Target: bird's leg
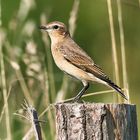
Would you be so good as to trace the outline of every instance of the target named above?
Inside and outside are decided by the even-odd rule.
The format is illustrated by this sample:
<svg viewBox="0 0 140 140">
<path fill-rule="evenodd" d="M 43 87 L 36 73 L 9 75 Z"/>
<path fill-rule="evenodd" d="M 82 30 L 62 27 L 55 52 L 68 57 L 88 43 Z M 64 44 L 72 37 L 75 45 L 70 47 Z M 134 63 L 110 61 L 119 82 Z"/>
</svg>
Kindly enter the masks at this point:
<svg viewBox="0 0 140 140">
<path fill-rule="evenodd" d="M 82 84 L 84 84 L 84 86 L 81 91 L 77 94 L 73 100 L 73 102 L 78 102 L 82 96 L 89 87 L 89 83 L 87 82 Z"/>
</svg>

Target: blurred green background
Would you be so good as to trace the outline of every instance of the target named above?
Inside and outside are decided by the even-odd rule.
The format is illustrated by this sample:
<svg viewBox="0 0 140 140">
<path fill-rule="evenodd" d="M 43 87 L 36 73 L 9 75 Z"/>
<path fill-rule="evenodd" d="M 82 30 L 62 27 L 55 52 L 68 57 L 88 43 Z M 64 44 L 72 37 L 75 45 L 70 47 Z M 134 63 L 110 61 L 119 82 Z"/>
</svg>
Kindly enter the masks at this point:
<svg viewBox="0 0 140 140">
<path fill-rule="evenodd" d="M 2 50 L 1 52 L 4 64 L 5 65 L 0 64 L 1 72 L 5 71 L 5 77 L 1 75 L 0 86 L 0 113 L 2 113 L 4 102 L 4 93 L 8 94 L 8 100 L 10 127 L 12 139 L 21 139 L 28 131 L 30 127 L 28 121 L 12 114 L 20 110 L 24 99 L 28 100 L 37 110 L 39 114 L 52 103 L 63 98 L 60 96 L 66 94 L 66 98 L 70 98 L 76 95 L 82 86 L 81 83 L 72 79 L 68 80 L 56 66 L 53 61 L 50 51 L 50 41 L 48 38 L 47 33 L 43 33 L 38 29 L 39 25 L 56 20 L 63 22 L 68 25 L 70 16 L 74 1 L 72 0 L 60 0 L 62 1 L 54 0 L 21 0 L 7 1 L 1 0 L 1 19 L 0 38 Z M 80 3 L 75 26 L 74 40 L 79 44 L 110 77 L 112 80 L 115 77 L 114 66 L 112 59 L 111 39 L 107 2 L 106 0 L 89 0 L 87 1 L 81 0 Z M 127 73 L 131 103 L 137 105 L 137 119 L 140 127 L 139 116 L 140 118 L 140 85 L 139 87 L 140 77 L 139 73 L 140 65 L 140 6 L 138 0 L 122 0 L 121 3 L 124 32 L 126 55 Z M 120 87 L 123 87 L 121 54 L 120 41 L 120 36 L 118 20 L 118 9 L 116 0 L 111 0 L 112 4 L 114 25 L 119 68 Z M 54 109 L 46 112 L 41 119 L 46 120 L 46 123 L 41 125 L 43 133 L 43 139 L 55 139 L 55 134 Z M 114 101 L 112 92 L 105 94 L 97 95 L 84 98 L 87 101 L 112 103 Z M 0 139 L 4 140 L 7 136 L 6 131 L 8 130 L 6 120 L 8 119 L 5 114 L 1 115 L 0 124 Z M 99 84 L 95 84 L 90 86 L 88 93 L 104 90 L 108 90 L 109 89 Z M 2 84 L 5 83 L 6 87 Z"/>
</svg>

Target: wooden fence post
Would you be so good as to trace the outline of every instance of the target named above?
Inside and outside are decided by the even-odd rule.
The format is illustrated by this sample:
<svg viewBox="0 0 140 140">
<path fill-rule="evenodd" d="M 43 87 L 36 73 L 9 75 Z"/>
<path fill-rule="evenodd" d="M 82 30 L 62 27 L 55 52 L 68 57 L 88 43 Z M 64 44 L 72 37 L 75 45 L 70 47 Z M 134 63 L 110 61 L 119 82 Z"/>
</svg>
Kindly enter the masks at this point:
<svg viewBox="0 0 140 140">
<path fill-rule="evenodd" d="M 113 104 L 93 103 L 59 103 L 61 104 L 56 104 L 56 124 L 57 140 L 138 140 L 137 123 L 136 111 L 136 107 L 135 105 L 123 104 Z"/>
</svg>

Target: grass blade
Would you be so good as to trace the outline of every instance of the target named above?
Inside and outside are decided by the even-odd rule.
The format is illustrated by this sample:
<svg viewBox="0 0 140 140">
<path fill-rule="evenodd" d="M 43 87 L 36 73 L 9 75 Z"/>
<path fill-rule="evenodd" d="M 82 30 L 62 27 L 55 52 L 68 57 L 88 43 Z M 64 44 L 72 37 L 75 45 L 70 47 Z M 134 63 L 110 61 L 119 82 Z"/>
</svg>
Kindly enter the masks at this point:
<svg viewBox="0 0 140 140">
<path fill-rule="evenodd" d="M 0 74 L 1 76 L 2 90 L 4 100 L 5 112 L 6 127 L 7 137 L 8 140 L 11 140 L 12 139 L 11 136 L 10 121 L 9 111 L 8 106 L 7 97 L 8 99 L 7 94 L 6 81 L 5 70 L 4 61 L 3 57 L 2 44 L 0 44 L 0 61 L 1 73 Z"/>
<path fill-rule="evenodd" d="M 114 25 L 113 18 L 112 9 L 111 0 L 107 0 L 108 12 L 109 16 L 110 30 L 111 36 L 112 50 L 113 61 L 115 74 L 115 80 L 118 85 L 120 85 L 119 73 L 118 62 L 117 54 L 116 43 L 115 36 Z M 118 95 L 114 94 L 113 93 L 114 97 L 114 100 L 118 100 Z"/>
<path fill-rule="evenodd" d="M 130 102 L 129 89 L 128 80 L 127 76 L 126 63 L 126 57 L 125 48 L 124 33 L 123 24 L 122 17 L 121 2 L 120 0 L 117 0 L 118 14 L 118 20 L 119 24 L 120 36 L 121 48 L 122 62 L 122 66 L 123 78 L 123 82 L 124 90 L 128 98 L 128 102 Z"/>
</svg>

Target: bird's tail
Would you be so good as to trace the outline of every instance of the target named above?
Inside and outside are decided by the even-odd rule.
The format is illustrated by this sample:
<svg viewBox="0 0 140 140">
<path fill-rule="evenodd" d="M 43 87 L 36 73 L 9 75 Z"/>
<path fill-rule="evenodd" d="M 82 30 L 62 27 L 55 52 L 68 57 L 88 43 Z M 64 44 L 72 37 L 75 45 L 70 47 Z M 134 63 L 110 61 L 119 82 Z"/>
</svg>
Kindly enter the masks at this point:
<svg viewBox="0 0 140 140">
<path fill-rule="evenodd" d="M 128 100 L 127 96 L 124 94 L 121 88 L 112 82 L 111 82 L 107 84 L 109 85 L 109 86 L 117 91 L 121 96 L 127 100 Z"/>
</svg>

